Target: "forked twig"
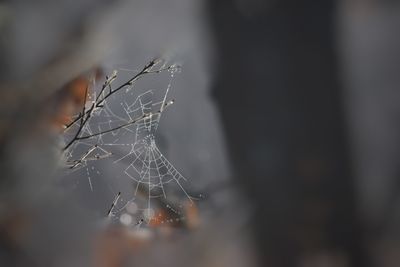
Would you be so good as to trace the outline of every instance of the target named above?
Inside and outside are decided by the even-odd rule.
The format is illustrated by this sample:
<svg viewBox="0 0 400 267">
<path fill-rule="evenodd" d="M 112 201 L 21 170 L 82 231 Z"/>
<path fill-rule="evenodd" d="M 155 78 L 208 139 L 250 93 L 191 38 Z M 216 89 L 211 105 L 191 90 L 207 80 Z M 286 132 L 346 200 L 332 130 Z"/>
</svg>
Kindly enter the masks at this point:
<svg viewBox="0 0 400 267">
<path fill-rule="evenodd" d="M 136 123 L 144 119 L 149 118 L 162 112 L 164 108 L 172 103 L 171 101 L 167 103 L 162 107 L 160 111 L 154 113 L 148 114 L 136 119 L 134 119 L 124 124 L 111 129 L 100 132 L 93 134 L 84 136 L 80 136 L 83 129 L 86 124 L 92 116 L 94 111 L 100 108 L 103 108 L 104 101 L 114 94 L 118 92 L 125 87 L 132 86 L 136 81 L 142 77 L 147 74 L 159 73 L 166 70 L 170 70 L 171 68 L 176 67 L 174 65 L 163 68 L 156 70 L 152 69 L 162 60 L 156 59 L 151 61 L 140 71 L 128 80 L 116 88 L 112 90 L 111 83 L 115 80 L 117 76 L 116 71 L 110 76 L 112 77 L 107 77 L 100 91 L 95 100 L 92 104 L 89 109 L 86 109 L 86 100 L 88 88 L 86 88 L 84 104 L 82 110 L 76 117 L 72 122 L 64 126 L 65 132 L 79 121 L 79 127 L 71 140 L 64 146 L 63 150 L 66 150 L 78 140 L 88 139 L 102 134 L 111 132 L 125 127 Z M 109 92 L 105 93 L 105 88 L 109 88 Z"/>
</svg>

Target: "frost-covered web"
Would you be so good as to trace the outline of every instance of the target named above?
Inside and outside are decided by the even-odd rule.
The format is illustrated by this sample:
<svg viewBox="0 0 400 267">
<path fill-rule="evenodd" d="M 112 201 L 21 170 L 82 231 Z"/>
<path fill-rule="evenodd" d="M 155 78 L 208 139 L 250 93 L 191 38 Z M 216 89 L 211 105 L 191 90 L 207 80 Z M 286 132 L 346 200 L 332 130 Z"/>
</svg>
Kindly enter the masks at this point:
<svg viewBox="0 0 400 267">
<path fill-rule="evenodd" d="M 182 191 L 190 201 L 193 201 L 182 185 L 182 182 L 187 180 L 169 161 L 162 153 L 157 146 L 155 137 L 156 133 L 164 107 L 168 105 L 166 101 L 168 91 L 168 87 L 162 101 L 153 102 L 153 91 L 148 91 L 141 95 L 131 104 L 125 103 L 125 110 L 129 116 L 147 117 L 136 125 L 135 141 L 131 146 L 131 150 L 125 155 L 114 162 L 116 163 L 125 159 L 129 159 L 129 165 L 125 168 L 124 173 L 136 183 L 134 195 L 147 193 L 148 201 L 148 212 L 151 213 L 151 199 L 160 197 L 167 198 L 168 193 L 167 186 L 171 183 L 175 183 Z"/>
<path fill-rule="evenodd" d="M 157 130 L 164 112 L 173 102 L 168 96 L 175 73 L 180 69 L 176 67 L 165 68 L 163 65 L 153 73 L 159 73 L 159 69 L 166 69 L 169 74 L 167 86 L 159 89 L 141 91 L 134 87 L 135 83 L 129 84 L 121 90 L 102 101 L 100 106 L 92 110 L 87 122 L 83 125 L 79 136 L 88 138 L 78 139 L 65 153 L 69 174 L 78 172 L 86 177 L 91 191 L 96 190 L 95 185 L 102 176 L 107 176 L 104 166 L 109 165 L 108 169 L 113 169 L 112 176 L 128 179 L 132 182 L 131 194 L 123 198 L 120 193 L 116 194 L 120 189 L 114 187 L 112 191 L 116 198 L 106 216 L 115 217 L 121 214 L 120 219 L 126 222 L 127 211 L 131 219 L 140 225 L 144 221 L 149 222 L 156 214 L 157 207 L 163 206 L 179 217 L 182 213 L 169 203 L 183 197 L 192 203 L 193 199 L 185 188 L 186 179 L 171 163 L 158 147 L 157 142 Z M 88 102 L 86 106 L 86 110 L 113 91 L 112 84 L 117 76 L 115 71 L 106 81 L 111 81 L 107 87 L 99 93 L 95 89 L 88 93 Z M 74 130 L 80 126 L 78 122 L 66 132 L 66 140 L 73 138 Z"/>
</svg>

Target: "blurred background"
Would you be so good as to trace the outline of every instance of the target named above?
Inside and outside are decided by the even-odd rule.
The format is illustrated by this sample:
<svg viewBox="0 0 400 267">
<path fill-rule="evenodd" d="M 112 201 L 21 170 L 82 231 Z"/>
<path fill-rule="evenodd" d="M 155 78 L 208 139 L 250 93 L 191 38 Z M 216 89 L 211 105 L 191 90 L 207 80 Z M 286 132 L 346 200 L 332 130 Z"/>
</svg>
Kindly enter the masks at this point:
<svg viewBox="0 0 400 267">
<path fill-rule="evenodd" d="M 400 4 L 396 1 L 356 0 L 327 1 L 255 0 L 31 0 L 0 1 L 0 266 L 268 266 L 331 267 L 372 266 L 387 267 L 400 266 L 400 128 L 397 124 L 400 117 L 400 34 Z M 105 216 L 117 192 L 122 192 L 121 202 L 128 201 L 133 183 L 103 162 L 95 162 L 89 169 L 65 175 L 62 170 L 62 133 L 53 126 L 72 86 L 78 91 L 77 78 L 96 73 L 97 89 L 114 69 L 122 83 L 155 58 L 161 58 L 169 64 L 180 64 L 183 70 L 174 78 L 169 95 L 176 103 L 164 113 L 157 135 L 158 145 L 165 155 L 188 180 L 188 192 L 199 197 L 192 206 L 186 206 L 184 198 L 177 192 L 173 202 L 182 208 L 186 221 L 183 225 L 137 227 L 130 223 L 109 223 Z M 166 88 L 169 79 L 161 75 L 139 81 L 140 90 Z"/>
</svg>

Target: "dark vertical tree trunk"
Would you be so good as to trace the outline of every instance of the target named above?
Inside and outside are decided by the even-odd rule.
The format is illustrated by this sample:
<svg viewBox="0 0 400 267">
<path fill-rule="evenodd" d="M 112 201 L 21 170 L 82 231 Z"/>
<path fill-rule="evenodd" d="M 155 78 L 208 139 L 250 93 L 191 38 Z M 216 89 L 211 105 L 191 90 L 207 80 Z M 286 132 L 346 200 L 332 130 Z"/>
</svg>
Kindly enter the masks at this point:
<svg viewBox="0 0 400 267">
<path fill-rule="evenodd" d="M 297 266 L 302 262 L 311 262 L 323 254 L 333 261 L 348 261 L 351 266 L 368 266 L 362 262 L 360 232 L 355 207 L 353 181 L 350 168 L 347 140 L 335 51 L 335 1 L 301 1 L 272 1 L 264 5 L 257 1 L 210 1 L 209 5 L 217 48 L 217 62 L 214 95 L 220 108 L 238 184 L 247 194 L 255 209 L 253 221 L 263 266 Z M 250 12 L 239 3 L 250 7 Z"/>
</svg>

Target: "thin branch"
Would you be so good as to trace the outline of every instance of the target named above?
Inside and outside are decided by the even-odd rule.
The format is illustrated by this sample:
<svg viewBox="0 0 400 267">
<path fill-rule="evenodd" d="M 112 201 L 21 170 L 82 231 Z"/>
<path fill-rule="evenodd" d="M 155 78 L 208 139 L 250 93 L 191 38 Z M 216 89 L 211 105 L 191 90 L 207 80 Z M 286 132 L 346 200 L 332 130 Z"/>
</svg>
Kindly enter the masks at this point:
<svg viewBox="0 0 400 267">
<path fill-rule="evenodd" d="M 78 116 L 71 122 L 69 124 L 65 125 L 65 130 L 72 126 L 74 124 L 83 117 L 82 114 L 85 114 L 85 108 L 87 99 L 88 89 L 88 85 L 87 85 L 85 90 L 85 94 L 83 103 L 82 112 L 80 112 Z"/>
<path fill-rule="evenodd" d="M 79 136 L 84 126 L 88 121 L 92 115 L 94 110 L 98 108 L 102 108 L 105 100 L 115 93 L 128 86 L 130 86 L 140 78 L 146 74 L 159 73 L 163 71 L 171 69 L 173 66 L 163 68 L 156 70 L 151 69 L 158 64 L 161 60 L 156 59 L 149 62 L 142 70 L 127 81 L 112 91 L 111 83 L 115 80 L 117 75 L 115 71 L 109 79 L 108 76 L 100 91 L 98 95 L 92 105 L 88 110 L 85 110 L 86 98 L 87 92 L 86 88 L 85 101 L 83 111 L 78 114 L 78 115 L 72 122 L 65 126 L 65 131 L 80 120 L 80 124 L 78 129 L 74 136 L 62 150 L 67 150 L 72 144 L 78 140 L 86 139 L 116 130 L 127 126 L 135 123 L 141 120 L 146 118 L 146 116 L 127 123 L 118 127 L 88 136 Z M 109 89 L 108 93 L 104 95 L 104 90 L 108 87 Z M 152 115 L 155 115 L 160 112 L 157 112 Z M 161 108 L 161 113 L 163 108 L 163 107 Z"/>
<path fill-rule="evenodd" d="M 112 76 L 109 78 L 107 78 L 95 100 L 95 108 L 97 108 L 102 107 L 102 103 L 113 94 L 119 91 L 127 86 L 130 86 L 140 78 L 146 74 L 150 74 L 159 73 L 163 71 L 168 70 L 172 68 L 172 66 L 153 71 L 151 69 L 159 63 L 161 61 L 158 59 L 156 59 L 149 62 L 142 70 L 127 81 L 121 85 L 119 86 L 114 90 L 112 90 L 111 85 L 111 84 L 116 78 L 116 73 L 114 72 Z M 80 113 L 73 121 L 63 127 L 66 131 L 68 129 L 72 126 L 83 117 L 88 114 L 84 114 Z M 110 89 L 108 93 L 101 99 L 100 98 L 107 87 Z"/>
<path fill-rule="evenodd" d="M 105 88 L 109 87 L 111 92 L 112 88 L 111 90 L 111 83 L 115 80 L 117 76 L 117 72 L 115 70 L 109 79 L 108 75 L 107 77 L 106 75 L 106 80 L 101 89 L 99 93 L 96 98 L 96 102 L 97 102 L 105 89 Z"/>
<path fill-rule="evenodd" d="M 91 107 L 86 114 L 87 114 L 85 118 L 84 114 L 82 117 L 81 115 L 81 122 L 79 127 L 74 136 L 70 141 L 63 149 L 64 150 L 68 149 L 76 140 L 78 140 L 80 134 L 84 126 L 91 116 L 93 110 L 95 105 L 94 106 L 94 102 Z"/>
<path fill-rule="evenodd" d="M 110 208 L 107 213 L 107 217 L 110 217 L 114 208 L 116 205 L 121 195 L 121 192 L 119 192 L 114 199 L 114 201 L 112 203 Z"/>
<path fill-rule="evenodd" d="M 159 111 L 152 113 L 145 114 L 139 118 L 132 120 L 124 124 L 118 126 L 114 128 L 106 130 L 96 133 L 88 135 L 75 138 L 75 142 L 77 140 L 82 140 L 91 138 L 107 133 L 112 132 L 125 127 L 129 126 L 138 122 L 152 117 L 161 114 L 165 108 L 173 104 L 175 102 L 172 100 L 164 104 L 164 108 L 159 110 Z"/>
<path fill-rule="evenodd" d="M 73 169 L 79 165 L 82 164 L 87 161 L 92 160 L 96 160 L 106 158 L 114 154 L 112 153 L 107 151 L 100 147 L 97 144 L 93 146 L 84 153 L 81 158 L 68 162 L 72 165 L 69 166 L 70 169 Z M 88 158 L 89 154 L 95 150 L 97 149 L 101 150 L 105 153 L 104 155 L 100 155 L 96 154 L 94 157 L 90 158 Z"/>
<path fill-rule="evenodd" d="M 160 73 L 161 72 L 170 69 L 170 67 L 169 67 L 154 71 L 150 71 L 157 63 L 158 65 L 159 60 L 153 60 L 147 65 L 138 73 L 132 77 L 132 78 L 127 81 L 113 90 L 112 91 L 110 87 L 110 91 L 101 99 L 102 100 L 96 99 L 96 107 L 99 107 L 104 101 L 105 100 L 113 94 L 128 86 L 132 86 L 133 83 L 146 74 Z"/>
</svg>

